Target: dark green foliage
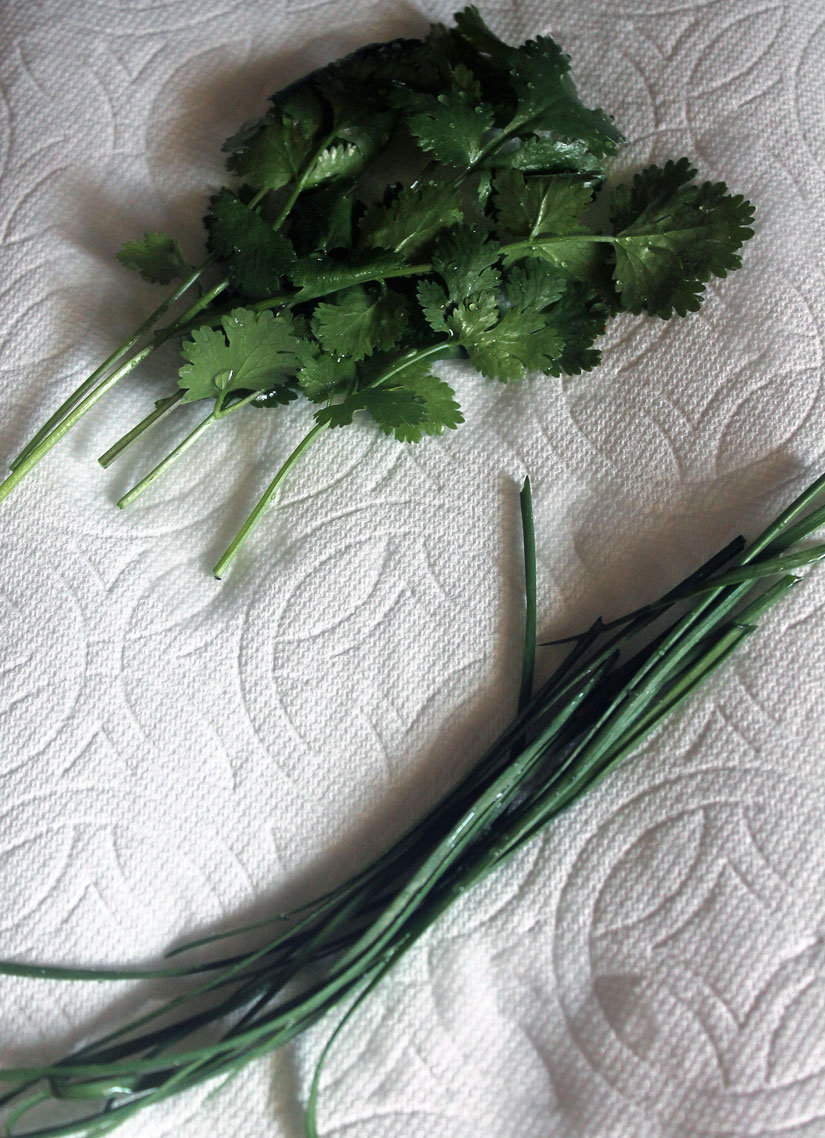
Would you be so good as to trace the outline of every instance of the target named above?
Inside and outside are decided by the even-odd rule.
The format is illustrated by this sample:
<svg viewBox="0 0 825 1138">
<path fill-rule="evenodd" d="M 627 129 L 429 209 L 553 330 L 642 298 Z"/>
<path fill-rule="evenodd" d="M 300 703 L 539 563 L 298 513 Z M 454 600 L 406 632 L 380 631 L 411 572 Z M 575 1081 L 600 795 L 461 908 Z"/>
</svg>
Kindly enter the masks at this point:
<svg viewBox="0 0 825 1138">
<path fill-rule="evenodd" d="M 116 254 L 117 260 L 126 267 L 135 270 L 145 279 L 154 283 L 167 284 L 175 279 L 187 276 L 192 270 L 177 240 L 164 233 L 151 233 L 138 240 L 125 243 Z"/>
<path fill-rule="evenodd" d="M 371 290 L 359 285 L 337 294 L 333 301 L 320 303 L 316 306 L 312 324 L 314 332 L 324 350 L 340 358 L 348 357 L 357 362 L 371 355 L 376 351 L 388 351 L 400 342 L 407 322 L 407 310 L 403 297 L 385 287 Z"/>
<path fill-rule="evenodd" d="M 608 115 L 583 103 L 571 81 L 570 61 L 559 44 L 542 35 L 516 47 L 503 42 L 470 6 L 448 27 L 436 23 L 424 38 L 369 45 L 306 76 L 273 96 L 263 117 L 242 127 L 225 143 L 228 167 L 243 183 L 213 195 L 205 221 L 209 256 L 197 269 L 190 266 L 174 238 L 155 233 L 123 246 L 117 257 L 152 281 L 184 281 L 64 403 L 19 455 L 0 491 L 0 500 L 114 382 L 167 340 L 183 338 L 179 388 L 107 450 L 104 466 L 181 401 L 210 400 L 208 417 L 118 502 L 127 506 L 215 422 L 249 404 L 276 409 L 301 397 L 315 404 L 315 425 L 282 466 L 217 568 L 219 577 L 282 480 L 323 428 L 349 425 L 360 411 L 401 442 L 416 442 L 462 423 L 452 388 L 431 373 L 436 360 L 462 359 L 489 381 L 514 382 L 532 375 L 574 375 L 599 364 L 598 338 L 617 312 L 684 315 L 700 307 L 706 282 L 740 267 L 740 246 L 751 234 L 752 206 L 719 183 L 699 183 L 687 158 L 640 171 L 629 186 L 609 186 L 604 162 L 622 139 Z M 156 328 L 163 315 L 194 285 L 201 293 L 179 316 Z"/>
<path fill-rule="evenodd" d="M 424 253 L 438 233 L 462 221 L 462 212 L 458 187 L 451 184 L 429 182 L 423 185 L 404 188 L 390 195 L 387 202 L 374 205 L 368 210 L 359 227 L 361 244 L 370 247 L 378 247 L 394 251 L 412 259 Z"/>
<path fill-rule="evenodd" d="M 704 284 L 712 275 L 723 277 L 741 265 L 739 249 L 752 232 L 753 206 L 741 196 L 730 196 L 724 183 L 694 183 L 695 171 L 686 158 L 668 163 L 662 168 L 653 165 L 636 176 L 631 187 L 619 186 L 612 196 L 612 220 L 615 237 L 616 263 L 614 275 L 623 308 L 638 313 L 644 309 L 667 320 L 674 311 L 682 316 L 700 307 Z"/>
<path fill-rule="evenodd" d="M 260 298 L 278 291 L 282 277 L 293 269 L 297 260 L 294 249 L 288 238 L 273 229 L 259 213 L 250 208 L 228 189 L 224 189 L 211 199 L 209 212 L 205 219 L 208 249 L 226 264 L 230 283 L 235 290 L 250 298 Z"/>
</svg>

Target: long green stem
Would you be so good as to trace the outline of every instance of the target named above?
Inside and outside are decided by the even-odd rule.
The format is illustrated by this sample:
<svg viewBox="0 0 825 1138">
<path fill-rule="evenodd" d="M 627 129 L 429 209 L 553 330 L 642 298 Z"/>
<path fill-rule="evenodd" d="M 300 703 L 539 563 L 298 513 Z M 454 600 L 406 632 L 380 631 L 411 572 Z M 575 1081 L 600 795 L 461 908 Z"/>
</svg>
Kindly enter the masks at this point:
<svg viewBox="0 0 825 1138">
<path fill-rule="evenodd" d="M 203 323 L 195 318 L 228 288 L 228 279 L 223 279 L 165 328 L 156 332 L 152 341 L 99 383 L 93 386 L 112 364 L 121 359 L 140 338 L 197 279 L 214 260 L 211 256 L 183 282 L 104 363 L 90 375 L 36 434 L 13 463 L 10 475 L 0 485 L 0 503 L 5 499 L 22 479 L 83 416 L 117 383 L 148 357 L 154 350 L 171 338 Z M 326 139 L 294 187 L 277 220 L 277 227 L 282 223 L 305 184 L 317 156 L 328 143 Z M 251 209 L 258 205 L 267 191 L 263 188 L 248 202 Z"/>
<path fill-rule="evenodd" d="M 275 494 L 292 468 L 327 425 L 324 421 L 315 425 L 299 443 L 280 468 L 232 541 L 214 567 L 213 574 L 216 579 L 221 579 L 226 570 L 250 534 Z M 406 368 L 425 359 L 440 355 L 452 354 L 456 349 L 450 341 L 442 341 L 425 349 L 412 349 L 398 360 L 372 383 L 371 387 L 378 387 L 388 382 Z"/>
<path fill-rule="evenodd" d="M 120 1030 L 115 1046 L 98 1043 L 47 1067 L 23 1067 L 0 1073 L 2 1081 L 18 1081 L 11 1095 L 27 1092 L 29 1078 L 48 1078 L 50 1095 L 60 1098 L 108 1097 L 106 1108 L 84 1120 L 28 1133 L 53 1138 L 78 1131 L 101 1134 L 143 1107 L 205 1080 L 231 1073 L 289 1040 L 387 970 L 452 901 L 512 855 L 547 822 L 605 776 L 665 715 L 711 674 L 745 638 L 759 616 L 797 582 L 787 577 L 729 617 L 731 596 L 759 593 L 763 563 L 753 560 L 767 542 L 777 541 L 796 515 L 787 513 L 783 525 L 770 527 L 738 561 L 751 569 L 737 588 L 721 585 L 724 573 L 717 578 L 715 602 L 693 601 L 697 618 L 692 624 L 683 619 L 615 672 L 611 660 L 579 663 L 576 676 L 540 690 L 493 749 L 509 751 L 513 734 L 534 736 L 528 746 L 479 788 L 470 780 L 456 810 L 429 814 L 430 829 L 397 866 L 394 883 L 372 884 L 369 874 L 359 874 L 331 905 L 307 917 L 306 935 L 279 937 L 201 987 L 213 988 L 237 974 L 240 989 L 210 1009 L 134 1039 L 135 1023 Z M 241 1006 L 248 1010 L 216 1043 L 178 1050 L 199 1025 Z M 282 998 L 283 987 L 307 962 L 331 960 L 335 952 L 333 968 L 296 997 Z M 596 727 L 574 766 L 567 769 L 558 759 L 595 717 Z M 629 710 L 604 697 L 604 685 L 619 685 L 633 695 L 647 687 L 644 700 Z M 734 547 L 729 547 L 689 580 L 724 566 Z M 607 742 L 600 729 L 614 723 L 621 729 Z M 318 1079 L 311 1094 L 313 1125 Z M 546 706 L 550 691 L 555 691 L 555 707 Z M 816 556 L 816 548 L 792 557 Z M 816 512 L 803 524 L 815 524 Z M 260 971 L 271 960 L 271 972 Z M 391 865 L 385 854 L 378 861 Z"/>
<path fill-rule="evenodd" d="M 121 453 L 139 437 L 157 423 L 180 402 L 185 394 L 183 390 L 179 390 L 171 395 L 157 401 L 155 408 L 143 419 L 120 438 L 98 459 L 99 464 L 105 468 L 109 467 Z"/>
<path fill-rule="evenodd" d="M 431 262 L 422 262 L 393 268 L 389 271 L 375 271 L 366 264 L 360 272 L 351 274 L 347 279 L 346 285 L 337 286 L 331 289 L 321 285 L 317 291 L 306 287 L 272 295 L 250 303 L 248 307 L 256 311 L 289 306 L 295 303 L 324 298 L 354 284 L 381 283 L 385 281 L 420 275 L 426 275 L 435 271 Z M 543 248 L 551 248 L 555 245 L 573 240 L 592 242 L 614 243 L 617 239 L 611 235 L 591 234 L 576 234 L 571 236 L 552 236 L 522 239 L 500 245 L 500 254 L 505 256 L 522 251 L 526 253 Z M 229 309 L 217 309 L 204 323 L 216 323 Z"/>
<path fill-rule="evenodd" d="M 221 578 L 256 524 L 259 518 L 292 468 L 308 448 L 326 427 L 327 423 L 318 423 L 308 432 L 285 461 L 228 547 L 214 567 L 213 572 L 216 579 Z"/>
<path fill-rule="evenodd" d="M 62 420 L 68 413 L 113 365 L 118 362 L 154 326 L 176 301 L 182 297 L 197 281 L 214 259 L 210 257 L 200 266 L 194 269 L 168 297 L 90 374 L 41 427 L 23 448 L 10 465 L 10 469 L 14 470 Z"/>
<path fill-rule="evenodd" d="M 190 448 L 216 421 L 215 412 L 211 411 L 167 456 L 116 502 L 119 508 L 124 509 L 135 500 Z"/>
<path fill-rule="evenodd" d="M 173 323 L 156 333 L 152 342 L 114 371 L 85 397 L 20 463 L 0 485 L 0 503 L 7 497 L 27 473 L 37 465 L 64 436 L 112 387 L 133 370 L 158 347 L 176 334 L 180 327 L 195 316 L 226 288 L 228 282 L 224 280 L 207 292 Z"/>
<path fill-rule="evenodd" d="M 119 508 L 123 509 L 136 499 L 172 465 L 215 423 L 249 404 L 259 393 L 253 392 L 222 410 L 217 402 L 206 417 L 155 467 L 117 502 Z"/>
</svg>

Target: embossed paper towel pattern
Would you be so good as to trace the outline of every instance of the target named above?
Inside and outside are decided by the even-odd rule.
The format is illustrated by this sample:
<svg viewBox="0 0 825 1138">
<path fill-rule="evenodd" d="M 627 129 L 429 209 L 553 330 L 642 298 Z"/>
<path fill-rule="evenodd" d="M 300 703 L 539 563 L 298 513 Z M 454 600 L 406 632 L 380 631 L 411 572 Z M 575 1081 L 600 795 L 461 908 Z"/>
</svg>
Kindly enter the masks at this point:
<svg viewBox="0 0 825 1138">
<path fill-rule="evenodd" d="M 93 459 L 164 390 L 176 364 L 171 351 L 98 408 L 17 492 L 0 517 L 1 955 L 73 963 L 146 962 L 181 935 L 248 919 L 321 888 L 358 865 L 439 793 L 510 717 L 518 681 L 520 578 L 514 483 L 530 470 L 537 507 L 542 631 L 559 635 L 628 608 L 678 579 L 741 528 L 752 534 L 823 461 L 825 22 L 816 0 L 627 0 L 514 4 L 494 0 L 483 13 L 511 41 L 549 31 L 566 47 L 585 98 L 608 109 L 630 139 L 615 172 L 683 154 L 757 203 L 757 231 L 740 274 L 712 284 L 702 313 L 674 323 L 620 317 L 604 346 L 605 366 L 585 377 L 500 388 L 453 369 L 467 423 L 453 436 L 406 449 L 363 425 L 311 452 L 230 579 L 218 587 L 206 570 L 307 423 L 299 408 L 227 423 L 124 514 L 113 503 L 181 427 L 162 426 L 150 449 L 102 474 Z M 825 1126 L 824 808 L 825 582 L 814 574 L 726 670 L 590 800 L 441 922 L 359 1015 L 326 1070 L 319 1121 L 331 1138 L 684 1138 L 815 1138 Z M 171 229 L 195 257 L 206 196 L 221 183 L 220 142 L 287 80 L 366 41 L 420 32 L 451 5 L 167 0 L 7 0 L 0 17 L 0 239 L 2 243 L 2 453 L 10 458 L 42 416 L 154 305 L 156 290 L 130 279 L 111 257 L 120 243 L 147 230 Z M 253 1066 L 214 1098 L 201 1090 L 127 1125 L 123 1135 L 295 1138 L 312 1062 L 325 1036 L 321 1028 L 286 1053 Z M 0 1048 L 4 1062 L 44 1059 L 160 992 L 146 986 L 59 987 L 4 980 Z"/>
</svg>

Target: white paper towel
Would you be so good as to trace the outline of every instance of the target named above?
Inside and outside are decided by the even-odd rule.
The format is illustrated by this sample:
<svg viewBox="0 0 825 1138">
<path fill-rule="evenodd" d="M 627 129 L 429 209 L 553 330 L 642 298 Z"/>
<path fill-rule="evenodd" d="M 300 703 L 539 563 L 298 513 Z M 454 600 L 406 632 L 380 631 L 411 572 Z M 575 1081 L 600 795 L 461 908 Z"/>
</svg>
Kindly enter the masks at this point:
<svg viewBox="0 0 825 1138">
<path fill-rule="evenodd" d="M 458 775 L 512 714 L 518 676 L 521 572 L 515 485 L 530 471 L 536 500 L 542 631 L 560 635 L 658 594 L 740 530 L 751 534 L 823 466 L 825 26 L 819 0 L 562 0 L 493 3 L 482 11 L 513 42 L 548 31 L 566 47 L 585 98 L 611 111 L 630 140 L 621 170 L 683 154 L 756 202 L 758 235 L 745 250 L 745 269 L 711 286 L 703 312 L 683 321 L 619 318 L 604 343 L 604 365 L 590 376 L 501 388 L 454 369 L 467 423 L 452 436 L 405 449 L 364 425 L 325 438 L 307 458 L 223 585 L 207 570 L 309 419 L 307 407 L 230 419 L 124 514 L 113 502 L 180 434 L 186 412 L 104 475 L 93 460 L 169 386 L 171 353 L 116 391 L 29 478 L 2 510 L 0 686 L 0 956 L 88 965 L 151 961 L 176 937 L 256 918 L 284 899 L 305 898 L 361 864 Z M 319 1122 L 328 1138 L 768 1138 L 812 1138 L 825 1132 L 825 722 L 825 574 L 813 574 L 726 669 L 593 796 L 441 922 L 361 1011 L 326 1069 Z M 0 19 L 1 454 L 9 459 L 43 417 L 156 302 L 159 290 L 130 278 L 111 258 L 120 243 L 147 230 L 171 229 L 196 257 L 206 195 L 223 181 L 220 142 L 289 79 L 366 41 L 419 32 L 451 4 L 216 0 L 6 0 Z M 202 1089 L 144 1115 L 121 1132 L 145 1138 L 297 1138 L 310 1068 L 330 1025 L 322 1025 L 289 1050 L 258 1063 L 216 1097 Z M 2 980 L 0 1055 L 4 1064 L 43 1060 L 143 1003 L 147 985 L 79 987 Z"/>
</svg>

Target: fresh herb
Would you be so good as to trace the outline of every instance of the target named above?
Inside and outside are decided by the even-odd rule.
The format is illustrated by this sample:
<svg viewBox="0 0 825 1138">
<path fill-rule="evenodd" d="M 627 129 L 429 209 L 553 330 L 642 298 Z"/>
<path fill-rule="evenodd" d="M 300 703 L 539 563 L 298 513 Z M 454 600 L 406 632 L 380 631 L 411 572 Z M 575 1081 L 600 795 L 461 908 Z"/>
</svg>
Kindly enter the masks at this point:
<svg viewBox="0 0 825 1138">
<path fill-rule="evenodd" d="M 10 1085 L 0 1104 L 12 1108 L 6 1132 L 17 1138 L 54 1138 L 69 1134 L 102 1135 L 149 1106 L 200 1083 L 233 1075 L 251 1061 L 280 1047 L 332 1011 L 340 1017 L 317 1066 L 308 1101 L 307 1136 L 318 1138 L 317 1109 L 322 1069 L 331 1047 L 360 1005 L 401 958 L 450 905 L 509 858 L 616 768 L 665 717 L 755 631 L 759 618 L 800 581 L 787 571 L 824 557 L 825 545 L 794 551 L 793 547 L 825 523 L 825 506 L 815 504 L 825 493 L 824 475 L 805 490 L 749 547 L 738 537 L 662 599 L 607 624 L 600 620 L 576 638 L 567 658 L 534 693 L 535 563 L 530 490 L 526 482 L 521 497 L 526 576 L 526 631 L 518 715 L 490 749 L 423 819 L 352 879 L 290 914 L 191 942 L 167 954 L 176 957 L 240 934 L 278 924 L 281 929 L 254 951 L 153 970 L 58 968 L 7 962 L 0 965 L 4 974 L 51 980 L 123 980 L 162 976 L 198 978 L 165 1004 L 50 1063 L 0 1070 L 0 1082 Z M 67 1107 L 67 1119 L 20 1132 L 21 1119 L 44 1104 Z M 630 648 L 659 622 L 661 628 L 643 648 Z M 77 1102 L 96 1104 L 78 1118 Z"/>
<path fill-rule="evenodd" d="M 722 277 L 740 265 L 739 250 L 751 232 L 752 206 L 720 183 L 699 183 L 687 158 L 642 170 L 629 185 L 609 186 L 606 165 L 622 137 L 606 113 L 583 105 L 571 81 L 568 60 L 554 40 L 540 36 L 516 48 L 500 41 L 471 6 L 455 16 L 455 27 L 433 26 L 426 38 L 371 46 L 319 70 L 274 96 L 266 113 L 226 141 L 227 167 L 240 183 L 213 196 L 205 217 L 207 259 L 194 268 L 174 238 L 155 233 L 123 246 L 117 258 L 149 280 L 180 283 L 137 330 L 61 405 L 16 458 L 0 492 L 0 502 L 95 403 L 165 341 L 181 340 L 179 384 L 99 459 L 105 467 L 179 404 L 203 399 L 213 404 L 205 419 L 119 501 L 126 507 L 213 425 L 244 407 L 275 409 L 303 396 L 317 405 L 312 428 L 282 466 L 214 569 L 221 576 L 302 453 L 326 428 L 347 426 L 362 412 L 403 444 L 454 429 L 464 420 L 450 387 L 437 371 L 444 360 L 466 359 L 488 381 L 516 382 L 531 374 L 575 375 L 600 363 L 597 341 L 610 318 L 622 311 L 669 317 L 698 310 L 710 276 Z M 364 174 L 379 156 L 402 169 L 378 201 L 366 200 Z M 202 294 L 164 327 L 159 323 L 194 285 Z"/>
</svg>

